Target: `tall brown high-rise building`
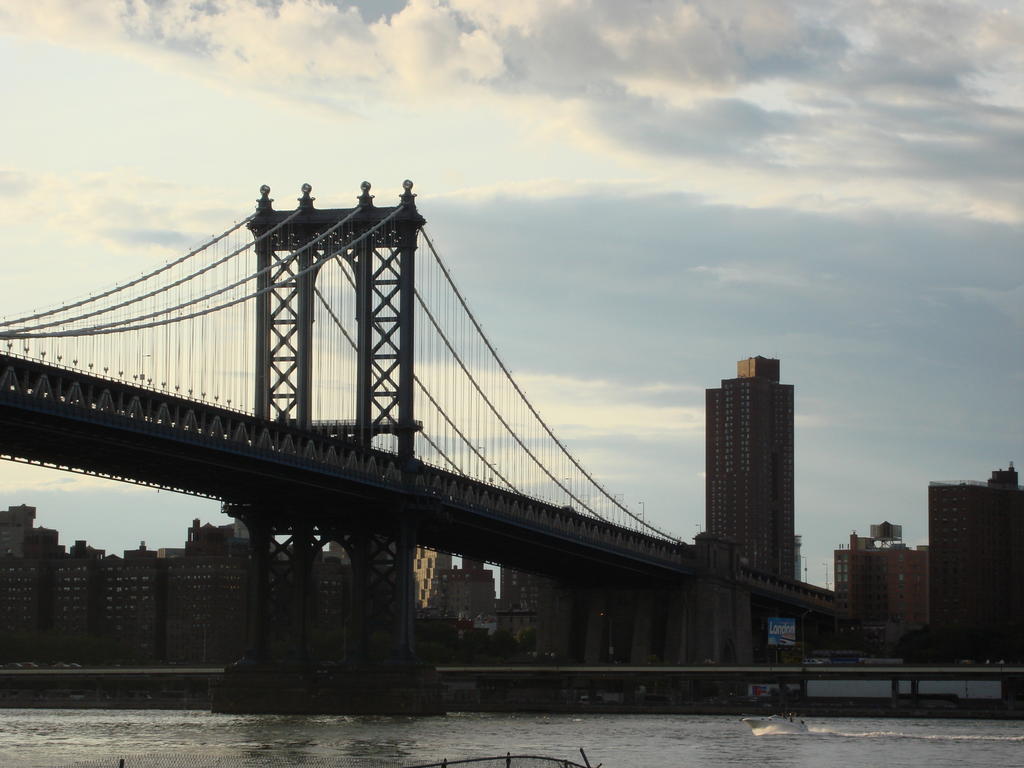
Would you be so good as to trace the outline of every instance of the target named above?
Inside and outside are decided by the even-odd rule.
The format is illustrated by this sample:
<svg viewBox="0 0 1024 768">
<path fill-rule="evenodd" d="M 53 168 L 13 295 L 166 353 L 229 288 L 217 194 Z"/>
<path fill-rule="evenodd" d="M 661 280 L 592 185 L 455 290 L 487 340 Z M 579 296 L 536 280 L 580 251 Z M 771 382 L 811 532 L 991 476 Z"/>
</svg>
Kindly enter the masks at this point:
<svg viewBox="0 0 1024 768">
<path fill-rule="evenodd" d="M 722 380 L 720 388 L 706 390 L 706 528 L 708 532 L 737 541 L 750 567 L 791 579 L 795 573 L 794 550 L 794 386 L 779 383 L 780 361 L 759 356 L 737 362 L 737 378 Z"/>
<path fill-rule="evenodd" d="M 1018 475 L 1011 462 L 1008 470 L 994 470 L 989 481 L 930 482 L 928 492 L 930 562 L 930 622 L 933 627 L 961 627 L 994 628 L 1021 622 L 1024 615 L 1024 490 L 1018 484 Z"/>
</svg>

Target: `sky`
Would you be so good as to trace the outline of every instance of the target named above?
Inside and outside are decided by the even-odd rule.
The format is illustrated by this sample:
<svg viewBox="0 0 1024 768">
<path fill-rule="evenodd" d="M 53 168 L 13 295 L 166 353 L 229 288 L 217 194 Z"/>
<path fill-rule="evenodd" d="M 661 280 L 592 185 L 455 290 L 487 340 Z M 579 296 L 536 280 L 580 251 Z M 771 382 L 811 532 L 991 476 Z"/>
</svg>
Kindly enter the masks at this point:
<svg viewBox="0 0 1024 768">
<path fill-rule="evenodd" d="M 307 181 L 322 207 L 352 206 L 362 180 L 372 181 L 378 204 L 387 204 L 411 178 L 431 236 L 506 363 L 560 437 L 602 483 L 659 526 L 689 540 L 704 523 L 704 390 L 736 375 L 736 361 L 757 354 L 781 359 L 781 381 L 795 386 L 796 532 L 803 536 L 807 580 L 825 585 L 834 549 L 883 520 L 902 524 L 907 544 L 926 544 L 928 481 L 981 479 L 1024 454 L 1024 2 L 891 0 L 635 0 L 380 0 L 107 0 L 0 0 L 0 224 L 6 233 L 0 316 L 55 303 L 125 279 L 186 250 L 251 212 L 262 183 L 285 210 Z M 0 508 L 23 503 L 38 507 L 37 523 L 115 553 L 137 546 L 180 546 L 192 518 L 227 523 L 215 502 L 0 461 Z"/>
</svg>

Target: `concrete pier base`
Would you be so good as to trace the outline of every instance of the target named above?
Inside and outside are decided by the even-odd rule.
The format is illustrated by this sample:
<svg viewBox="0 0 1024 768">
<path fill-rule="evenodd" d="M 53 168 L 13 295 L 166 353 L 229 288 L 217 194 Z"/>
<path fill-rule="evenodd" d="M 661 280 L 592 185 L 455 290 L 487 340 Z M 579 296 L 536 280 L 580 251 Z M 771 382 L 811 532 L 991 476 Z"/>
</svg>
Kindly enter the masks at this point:
<svg viewBox="0 0 1024 768">
<path fill-rule="evenodd" d="M 222 679 L 211 690 L 211 710 L 218 713 L 257 714 L 437 715 L 446 712 L 442 702 L 440 681 L 435 668 L 423 665 L 379 665 L 320 667 L 299 667 L 279 665 L 240 665 L 227 668 Z"/>
</svg>

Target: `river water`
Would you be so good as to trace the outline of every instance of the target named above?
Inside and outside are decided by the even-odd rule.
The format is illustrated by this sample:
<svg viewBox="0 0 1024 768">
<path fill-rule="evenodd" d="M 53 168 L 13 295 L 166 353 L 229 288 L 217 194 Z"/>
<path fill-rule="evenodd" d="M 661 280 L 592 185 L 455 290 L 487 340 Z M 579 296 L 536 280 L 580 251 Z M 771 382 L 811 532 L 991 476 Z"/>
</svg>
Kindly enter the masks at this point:
<svg viewBox="0 0 1024 768">
<path fill-rule="evenodd" d="M 0 765 L 4 768 L 53 768 L 87 762 L 117 767 L 117 758 L 138 756 L 147 766 L 163 756 L 174 756 L 166 765 L 190 766 L 190 756 L 267 765 L 311 765 L 338 758 L 374 759 L 379 764 L 403 765 L 511 753 L 545 755 L 582 762 L 579 747 L 585 748 L 589 762 L 611 768 L 706 768 L 727 766 L 880 768 L 887 767 L 1024 768 L 1024 721 L 811 718 L 809 735 L 755 735 L 734 716 L 630 715 L 454 714 L 442 717 L 240 716 L 191 711 L 60 710 L 0 710 Z"/>
</svg>

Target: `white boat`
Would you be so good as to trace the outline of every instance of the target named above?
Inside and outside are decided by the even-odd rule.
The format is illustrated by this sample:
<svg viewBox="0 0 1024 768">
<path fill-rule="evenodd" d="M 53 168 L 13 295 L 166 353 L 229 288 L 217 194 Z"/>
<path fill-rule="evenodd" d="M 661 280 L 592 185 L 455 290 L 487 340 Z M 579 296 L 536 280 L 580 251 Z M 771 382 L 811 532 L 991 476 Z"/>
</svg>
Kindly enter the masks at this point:
<svg viewBox="0 0 1024 768">
<path fill-rule="evenodd" d="M 810 732 L 805 722 L 791 714 L 779 714 L 763 717 L 745 717 L 740 720 L 747 724 L 756 735 L 767 734 L 804 734 Z"/>
</svg>

